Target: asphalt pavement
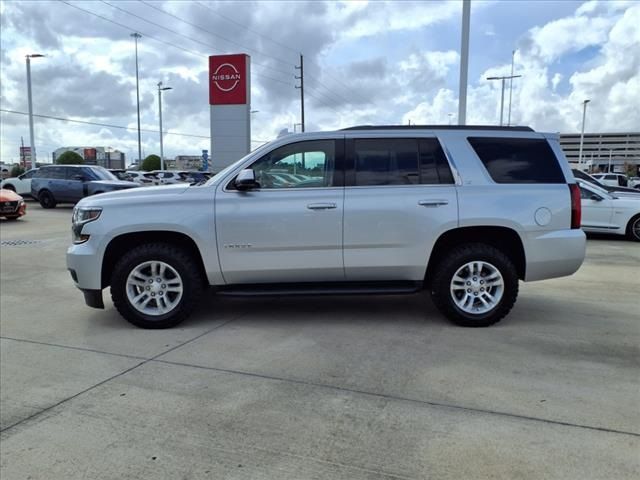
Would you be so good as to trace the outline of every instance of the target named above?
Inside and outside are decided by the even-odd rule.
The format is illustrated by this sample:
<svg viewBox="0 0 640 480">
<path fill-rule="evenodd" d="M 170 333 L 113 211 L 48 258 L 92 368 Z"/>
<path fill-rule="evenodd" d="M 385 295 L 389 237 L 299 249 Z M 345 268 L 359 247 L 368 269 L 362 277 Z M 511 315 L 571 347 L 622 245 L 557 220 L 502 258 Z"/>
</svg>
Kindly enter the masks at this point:
<svg viewBox="0 0 640 480">
<path fill-rule="evenodd" d="M 28 216 L 15 222 L 0 221 L 0 476 L 4 479 L 472 479 L 635 479 L 640 477 L 640 245 L 614 237 L 589 238 L 585 265 L 573 277 L 523 284 L 515 308 L 500 324 L 486 329 L 466 329 L 451 325 L 439 314 L 426 295 L 247 298 L 208 297 L 190 320 L 172 330 L 146 331 L 131 326 L 118 315 L 105 292 L 106 310 L 88 309 L 66 271 L 64 254 L 70 241 L 70 206 L 46 211 L 30 201 Z"/>
</svg>

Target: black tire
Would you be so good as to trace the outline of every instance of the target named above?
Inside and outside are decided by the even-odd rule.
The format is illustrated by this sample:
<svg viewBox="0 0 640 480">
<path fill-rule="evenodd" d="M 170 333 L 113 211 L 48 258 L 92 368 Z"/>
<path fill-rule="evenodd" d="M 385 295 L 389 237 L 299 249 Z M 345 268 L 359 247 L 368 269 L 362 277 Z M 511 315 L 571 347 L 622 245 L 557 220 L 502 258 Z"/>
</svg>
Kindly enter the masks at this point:
<svg viewBox="0 0 640 480">
<path fill-rule="evenodd" d="M 38 195 L 38 199 L 42 208 L 47 209 L 51 209 L 56 207 L 57 203 L 53 195 L 50 191 L 46 190 L 42 190 Z"/>
<path fill-rule="evenodd" d="M 174 327 L 186 319 L 192 312 L 198 304 L 204 290 L 204 283 L 198 263 L 190 254 L 180 247 L 164 243 L 150 243 L 141 245 L 131 250 L 121 257 L 115 265 L 111 279 L 111 294 L 113 303 L 121 315 L 132 324 L 145 329 L 161 329 Z M 142 263 L 154 260 L 164 262 L 177 271 L 183 284 L 183 290 L 182 297 L 172 311 L 162 315 L 147 315 L 133 307 L 127 296 L 126 285 L 127 279 L 132 270 Z"/>
<path fill-rule="evenodd" d="M 3 189 L 10 190 L 14 192 L 16 192 L 16 191 L 15 187 L 11 184 L 6 184 L 2 186 Z"/>
<path fill-rule="evenodd" d="M 495 248 L 485 244 L 476 243 L 458 246 L 449 251 L 441 262 L 435 267 L 431 285 L 431 295 L 435 305 L 449 320 L 458 325 L 468 327 L 487 327 L 496 323 L 509 313 L 515 303 L 518 292 L 518 276 L 514 265 L 510 258 Z M 477 314 L 466 312 L 456 305 L 450 287 L 453 277 L 458 270 L 466 264 L 474 261 L 480 261 L 488 263 L 495 267 L 502 274 L 504 291 L 502 297 L 492 309 L 486 312 Z"/>
<path fill-rule="evenodd" d="M 640 242 L 640 233 L 639 229 L 640 225 L 640 215 L 635 215 L 629 222 L 627 226 L 626 233 L 628 238 L 633 241 Z"/>
</svg>

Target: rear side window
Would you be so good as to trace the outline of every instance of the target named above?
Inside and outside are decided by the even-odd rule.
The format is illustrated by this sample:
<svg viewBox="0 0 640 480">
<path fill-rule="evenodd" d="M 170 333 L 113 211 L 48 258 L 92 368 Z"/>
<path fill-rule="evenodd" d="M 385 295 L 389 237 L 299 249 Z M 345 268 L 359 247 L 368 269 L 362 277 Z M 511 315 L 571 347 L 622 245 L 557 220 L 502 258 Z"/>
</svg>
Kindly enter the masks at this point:
<svg viewBox="0 0 640 480">
<path fill-rule="evenodd" d="M 545 183 L 550 184 L 565 183 L 565 179 L 556 157 L 545 139 L 510 138 L 468 137 L 468 140 L 492 178 L 497 183 Z"/>
<path fill-rule="evenodd" d="M 35 176 L 36 178 L 59 179 L 65 179 L 65 172 L 64 167 L 49 167 L 47 168 L 42 168 L 38 170 Z"/>
<path fill-rule="evenodd" d="M 360 186 L 391 185 L 405 185 L 453 183 L 453 178 L 447 160 L 437 139 L 433 138 L 418 139 L 414 138 L 404 139 L 354 139 L 355 173 L 355 185 Z"/>
</svg>

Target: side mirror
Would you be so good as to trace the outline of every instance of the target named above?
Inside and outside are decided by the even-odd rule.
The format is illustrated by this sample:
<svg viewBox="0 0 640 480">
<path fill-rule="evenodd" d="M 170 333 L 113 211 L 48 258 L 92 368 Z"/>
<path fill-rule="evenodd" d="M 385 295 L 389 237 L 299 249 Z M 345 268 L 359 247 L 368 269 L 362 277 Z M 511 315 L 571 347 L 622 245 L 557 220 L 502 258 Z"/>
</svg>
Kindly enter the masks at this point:
<svg viewBox="0 0 640 480">
<path fill-rule="evenodd" d="M 599 195 L 592 194 L 590 197 L 591 200 L 598 201 L 598 202 L 603 200 L 602 197 L 598 196 Z"/>
<path fill-rule="evenodd" d="M 83 175 L 77 174 L 75 175 L 73 175 L 72 178 L 73 180 L 84 181 L 85 179 Z"/>
<path fill-rule="evenodd" d="M 236 178 L 234 183 L 236 188 L 240 191 L 244 191 L 257 188 L 260 188 L 260 184 L 255 180 L 255 172 L 251 169 L 245 169 L 240 172 Z"/>
</svg>

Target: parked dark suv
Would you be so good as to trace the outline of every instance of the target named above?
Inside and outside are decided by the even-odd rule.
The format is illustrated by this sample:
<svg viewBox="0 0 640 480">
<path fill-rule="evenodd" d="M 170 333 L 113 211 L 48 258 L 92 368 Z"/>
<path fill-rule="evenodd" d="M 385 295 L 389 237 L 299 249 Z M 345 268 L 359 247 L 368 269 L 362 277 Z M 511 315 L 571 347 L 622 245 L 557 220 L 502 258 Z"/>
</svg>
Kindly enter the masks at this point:
<svg viewBox="0 0 640 480">
<path fill-rule="evenodd" d="M 97 166 L 75 166 L 58 165 L 54 166 L 42 166 L 32 178 L 31 187 L 31 195 L 38 200 L 43 208 L 54 208 L 59 202 L 66 202 L 75 203 L 85 197 L 101 193 L 137 187 L 138 183 L 120 180 L 105 168 Z"/>
</svg>

